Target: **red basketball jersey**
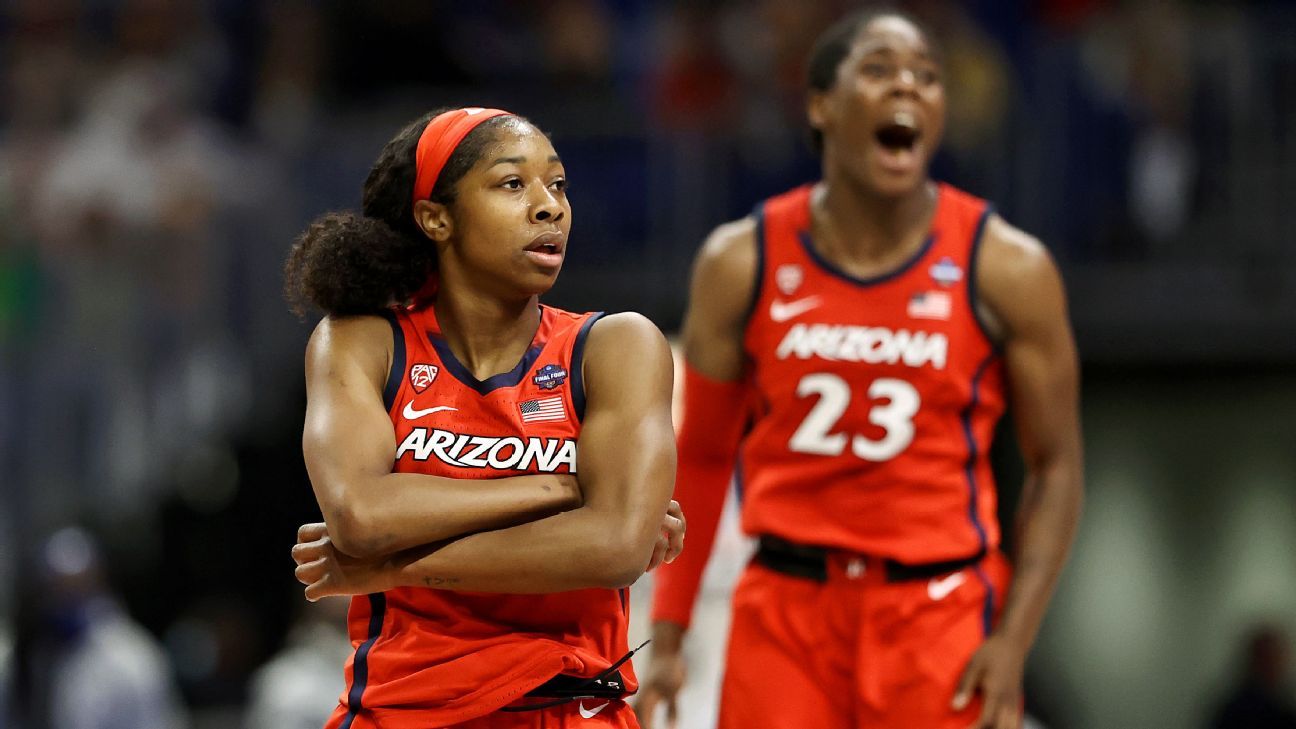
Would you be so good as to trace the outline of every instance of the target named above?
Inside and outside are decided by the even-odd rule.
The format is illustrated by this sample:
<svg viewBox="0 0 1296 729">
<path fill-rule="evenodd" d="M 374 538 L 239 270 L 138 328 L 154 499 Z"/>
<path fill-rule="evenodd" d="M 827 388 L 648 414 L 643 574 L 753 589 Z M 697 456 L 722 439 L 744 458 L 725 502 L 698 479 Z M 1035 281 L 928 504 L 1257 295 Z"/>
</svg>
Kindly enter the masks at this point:
<svg viewBox="0 0 1296 729">
<path fill-rule="evenodd" d="M 760 281 L 746 330 L 745 347 L 754 361 L 755 421 L 741 448 L 738 478 L 743 500 L 742 525 L 747 533 L 775 535 L 794 542 L 850 550 L 917 564 L 964 558 L 997 545 L 996 498 L 987 451 L 1004 402 L 1002 363 L 974 311 L 976 250 L 990 209 L 984 201 L 942 184 L 928 239 L 911 259 L 891 273 L 863 281 L 844 272 L 817 254 L 810 236 L 810 185 L 769 199 L 757 210 Z"/>
<path fill-rule="evenodd" d="M 348 628 L 356 651 L 345 667 L 347 686 L 327 728 L 423 729 L 461 722 L 493 712 L 559 673 L 592 678 L 627 653 L 628 602 L 625 590 L 589 589 L 542 595 L 487 594 L 425 588 L 402 588 L 352 599 Z M 441 333 L 432 307 L 389 312 L 395 339 L 394 360 L 384 396 L 398 443 L 393 471 L 482 480 L 481 488 L 491 488 L 490 479 L 524 474 L 574 473 L 584 400 L 580 365 L 586 336 L 599 314 L 574 314 L 545 306 L 531 347 L 512 371 L 479 382 L 455 357 Z M 635 679 L 628 663 L 620 668 L 628 693 L 636 689 Z"/>
</svg>

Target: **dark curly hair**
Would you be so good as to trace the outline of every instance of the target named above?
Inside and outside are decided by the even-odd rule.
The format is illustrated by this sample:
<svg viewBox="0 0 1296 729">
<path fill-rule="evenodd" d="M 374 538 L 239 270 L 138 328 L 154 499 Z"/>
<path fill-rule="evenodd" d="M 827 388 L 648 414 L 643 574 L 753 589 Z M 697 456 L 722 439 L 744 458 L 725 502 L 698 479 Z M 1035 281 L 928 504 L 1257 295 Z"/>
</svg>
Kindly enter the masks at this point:
<svg viewBox="0 0 1296 729">
<path fill-rule="evenodd" d="M 416 173 L 415 154 L 419 138 L 430 120 L 450 108 L 432 110 L 404 128 L 382 148 L 363 185 L 361 215 L 350 212 L 329 212 L 316 219 L 294 241 L 285 264 L 285 296 L 294 312 L 303 317 L 312 305 L 331 315 L 373 314 L 408 299 L 422 288 L 436 267 L 435 248 L 414 222 L 412 197 Z M 512 114 L 492 118 L 478 125 L 460 142 L 442 170 L 429 197 L 433 201 L 451 206 L 455 200 L 457 184 L 479 160 L 502 126 L 525 120 Z"/>
<path fill-rule="evenodd" d="M 918 28 L 935 53 L 940 54 L 929 26 L 916 17 L 895 7 L 882 5 L 860 9 L 841 19 L 825 30 L 816 40 L 807 64 L 807 87 L 810 92 L 827 92 L 834 86 L 839 67 L 849 54 L 852 45 L 859 34 L 869 23 L 880 17 L 895 16 L 908 21 Z M 812 127 L 810 131 L 810 146 L 817 156 L 822 156 L 823 136 L 821 131 Z"/>
</svg>

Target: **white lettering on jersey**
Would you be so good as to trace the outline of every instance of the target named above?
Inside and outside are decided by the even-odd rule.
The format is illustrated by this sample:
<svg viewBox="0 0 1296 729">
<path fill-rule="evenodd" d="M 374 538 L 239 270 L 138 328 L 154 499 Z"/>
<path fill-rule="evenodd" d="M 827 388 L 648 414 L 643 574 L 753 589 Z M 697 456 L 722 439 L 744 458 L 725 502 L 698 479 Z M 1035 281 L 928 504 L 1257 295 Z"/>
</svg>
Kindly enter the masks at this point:
<svg viewBox="0 0 1296 729">
<path fill-rule="evenodd" d="M 558 439 L 544 439 L 543 444 L 540 438 L 528 438 L 522 458 L 515 467 L 519 470 L 530 470 L 532 463 L 552 462 L 558 445 Z"/>
<path fill-rule="evenodd" d="M 818 358 L 831 361 L 864 362 L 872 364 L 901 362 L 910 367 L 918 368 L 929 364 L 937 370 L 945 369 L 948 352 L 948 339 L 944 333 L 912 332 L 906 329 L 892 330 L 884 327 L 814 324 L 798 323 L 789 330 L 777 348 L 776 356 L 781 360 L 793 357 L 800 359 Z"/>
<path fill-rule="evenodd" d="M 458 434 L 440 429 L 415 427 L 399 446 L 396 455 L 397 461 L 408 452 L 416 461 L 426 461 L 433 457 L 446 464 L 462 468 L 490 468 L 498 470 L 536 470 L 553 474 L 565 465 L 570 473 L 576 473 L 576 441 L 572 439 L 528 437 L 524 440 L 516 436 L 498 437 Z"/>
<path fill-rule="evenodd" d="M 485 468 L 488 464 L 487 460 L 483 457 L 487 450 L 500 439 L 480 436 L 472 436 L 470 440 L 470 450 L 459 458 L 461 465 L 474 468 Z"/>
<path fill-rule="evenodd" d="M 465 435 L 457 435 L 452 449 L 443 460 L 447 462 L 457 463 L 459 459 L 459 455 L 471 440 L 471 436 Z"/>
<path fill-rule="evenodd" d="M 487 457 L 487 461 L 490 467 L 499 470 L 505 470 L 510 468 L 510 464 L 518 462 L 524 449 L 521 439 L 516 437 L 506 437 L 500 439 L 490 447 Z M 510 449 L 507 457 L 502 455 L 505 448 Z"/>
</svg>

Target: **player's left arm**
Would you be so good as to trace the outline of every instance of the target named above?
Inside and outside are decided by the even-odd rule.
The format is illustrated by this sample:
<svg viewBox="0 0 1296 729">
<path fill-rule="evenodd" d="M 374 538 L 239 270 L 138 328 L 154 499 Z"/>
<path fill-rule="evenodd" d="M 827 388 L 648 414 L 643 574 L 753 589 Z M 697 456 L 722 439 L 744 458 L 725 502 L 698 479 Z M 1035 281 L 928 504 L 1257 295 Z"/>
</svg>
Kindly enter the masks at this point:
<svg viewBox="0 0 1296 729">
<path fill-rule="evenodd" d="M 1083 498 L 1082 442 L 1078 410 L 1078 363 L 1061 276 L 1043 244 L 997 217 L 988 221 L 978 263 L 977 280 L 982 315 L 1001 342 L 1008 377 L 1011 410 L 1027 472 L 1015 526 L 1014 574 L 998 625 L 969 664 L 955 698 L 955 707 L 965 705 L 973 692 L 981 691 L 986 701 L 977 727 L 1019 727 L 1022 671 L 1076 532 Z"/>
<path fill-rule="evenodd" d="M 583 367 L 588 400 L 577 452 L 578 479 L 585 499 L 580 507 L 518 526 L 475 533 L 449 541 L 408 550 L 377 561 L 350 561 L 329 547 L 322 531 L 300 539 L 294 557 L 312 566 L 297 575 L 310 599 L 332 594 L 356 594 L 405 586 L 422 586 L 483 592 L 542 593 L 594 587 L 625 588 L 662 559 L 672 559 L 682 548 L 684 518 L 671 498 L 675 474 L 676 456 L 671 411 L 673 368 L 670 346 L 652 323 L 638 314 L 616 314 L 600 320 L 590 330 Z"/>
</svg>

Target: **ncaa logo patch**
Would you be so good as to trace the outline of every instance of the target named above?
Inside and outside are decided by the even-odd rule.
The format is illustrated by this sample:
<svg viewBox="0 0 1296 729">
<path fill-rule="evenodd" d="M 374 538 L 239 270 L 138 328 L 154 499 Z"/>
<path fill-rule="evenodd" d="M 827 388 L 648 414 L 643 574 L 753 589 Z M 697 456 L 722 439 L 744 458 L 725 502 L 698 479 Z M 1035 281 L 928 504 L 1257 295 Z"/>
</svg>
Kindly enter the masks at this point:
<svg viewBox="0 0 1296 729">
<path fill-rule="evenodd" d="M 411 366 L 409 375 L 411 384 L 416 393 L 421 393 L 429 387 L 435 379 L 439 371 L 437 366 L 429 364 L 415 364 Z"/>
<path fill-rule="evenodd" d="M 948 287 L 962 280 L 963 276 L 963 271 L 961 267 L 955 263 L 953 259 L 948 256 L 944 256 L 932 265 L 929 271 L 931 278 L 937 283 L 944 287 Z"/>
<path fill-rule="evenodd" d="M 561 366 L 554 364 L 547 364 L 540 368 L 533 377 L 533 382 L 542 389 L 549 390 L 555 389 L 564 383 L 567 378 L 569 373 Z"/>
<path fill-rule="evenodd" d="M 801 267 L 796 264 L 783 264 L 775 271 L 775 277 L 776 285 L 781 293 L 786 296 L 794 293 L 799 287 L 803 281 L 804 275 Z"/>
</svg>

